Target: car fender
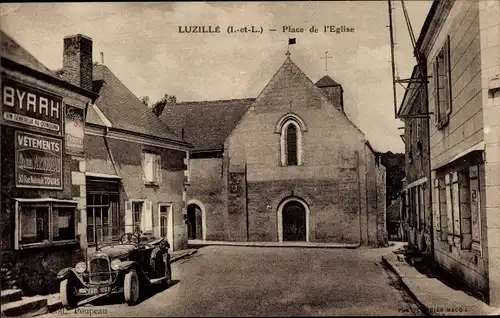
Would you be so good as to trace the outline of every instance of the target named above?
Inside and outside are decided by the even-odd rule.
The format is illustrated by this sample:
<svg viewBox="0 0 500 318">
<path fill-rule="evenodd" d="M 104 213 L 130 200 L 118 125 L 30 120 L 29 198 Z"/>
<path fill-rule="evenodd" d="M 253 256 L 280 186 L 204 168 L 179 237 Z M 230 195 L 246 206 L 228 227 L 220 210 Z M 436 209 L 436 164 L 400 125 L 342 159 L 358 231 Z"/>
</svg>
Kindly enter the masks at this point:
<svg viewBox="0 0 500 318">
<path fill-rule="evenodd" d="M 86 285 L 82 277 L 74 268 L 68 267 L 69 268 L 65 268 L 59 271 L 57 275 L 57 279 L 60 281 L 67 279 L 75 278 L 79 281 L 81 285 L 85 286 Z"/>
<path fill-rule="evenodd" d="M 138 262 L 132 261 L 124 261 L 120 263 L 119 267 L 117 281 L 121 281 L 125 275 L 130 269 L 134 269 L 139 277 L 141 283 L 149 283 L 149 279 L 146 275 Z"/>
<path fill-rule="evenodd" d="M 150 266 L 153 267 L 154 262 L 156 259 L 159 253 L 164 253 L 161 248 L 162 247 L 155 247 L 150 256 Z"/>
</svg>

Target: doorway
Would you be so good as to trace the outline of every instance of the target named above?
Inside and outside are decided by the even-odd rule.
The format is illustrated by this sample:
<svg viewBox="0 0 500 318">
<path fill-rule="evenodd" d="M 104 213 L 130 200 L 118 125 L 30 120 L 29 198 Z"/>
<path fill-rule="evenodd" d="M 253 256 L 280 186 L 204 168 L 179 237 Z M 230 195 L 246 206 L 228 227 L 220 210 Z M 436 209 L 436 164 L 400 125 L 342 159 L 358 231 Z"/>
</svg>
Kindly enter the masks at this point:
<svg viewBox="0 0 500 318">
<path fill-rule="evenodd" d="M 306 212 L 303 205 L 297 201 L 290 201 L 284 205 L 283 210 L 283 241 L 306 241 Z"/>
<path fill-rule="evenodd" d="M 174 244 L 173 239 L 174 235 L 173 230 L 173 205 L 170 203 L 166 204 L 160 203 L 159 206 L 159 231 L 160 237 L 166 237 L 169 244 L 173 251 Z"/>
<path fill-rule="evenodd" d="M 278 240 L 279 242 L 288 241 L 295 241 L 310 242 L 310 237 L 309 233 L 310 231 L 310 213 L 308 205 L 305 201 L 298 197 L 293 196 L 284 199 L 279 205 L 277 211 L 277 220 Z"/>
<path fill-rule="evenodd" d="M 200 207 L 196 204 L 189 204 L 187 207 L 188 230 L 188 240 L 203 240 L 202 217 L 202 211 Z"/>
</svg>

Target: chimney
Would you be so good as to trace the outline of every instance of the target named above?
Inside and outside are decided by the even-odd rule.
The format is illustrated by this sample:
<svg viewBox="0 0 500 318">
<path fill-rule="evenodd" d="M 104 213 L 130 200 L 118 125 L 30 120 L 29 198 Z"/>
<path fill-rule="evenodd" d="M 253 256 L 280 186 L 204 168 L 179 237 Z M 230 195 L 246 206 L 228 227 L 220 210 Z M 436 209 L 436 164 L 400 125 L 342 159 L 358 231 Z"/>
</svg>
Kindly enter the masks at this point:
<svg viewBox="0 0 500 318">
<path fill-rule="evenodd" d="M 82 34 L 78 34 L 76 35 L 68 36 L 64 38 L 63 63 L 63 76 L 67 81 L 84 89 L 91 91 L 92 87 L 93 78 L 92 74 L 93 70 L 92 53 L 92 39 Z"/>
<path fill-rule="evenodd" d="M 322 90 L 325 94 L 333 103 L 340 110 L 344 113 L 343 96 L 343 90 L 341 85 L 337 83 L 330 77 L 326 75 L 319 80 L 315 85 Z"/>
</svg>

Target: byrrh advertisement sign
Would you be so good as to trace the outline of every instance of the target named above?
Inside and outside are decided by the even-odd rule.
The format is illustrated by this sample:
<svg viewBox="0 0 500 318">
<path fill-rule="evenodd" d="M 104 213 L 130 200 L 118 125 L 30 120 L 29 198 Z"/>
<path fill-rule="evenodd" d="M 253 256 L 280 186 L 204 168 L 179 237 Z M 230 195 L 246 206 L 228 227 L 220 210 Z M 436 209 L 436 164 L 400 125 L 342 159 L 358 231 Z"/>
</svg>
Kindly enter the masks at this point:
<svg viewBox="0 0 500 318">
<path fill-rule="evenodd" d="M 34 88 L 17 82 L 7 77 L 2 77 L 2 116 L 5 121 L 16 125 L 41 131 L 58 134 L 62 134 L 62 97 L 43 91 Z"/>
<path fill-rule="evenodd" d="M 15 175 L 17 187 L 32 188 L 63 189 L 62 155 L 62 140 L 45 136 L 18 131 L 15 132 Z"/>
</svg>

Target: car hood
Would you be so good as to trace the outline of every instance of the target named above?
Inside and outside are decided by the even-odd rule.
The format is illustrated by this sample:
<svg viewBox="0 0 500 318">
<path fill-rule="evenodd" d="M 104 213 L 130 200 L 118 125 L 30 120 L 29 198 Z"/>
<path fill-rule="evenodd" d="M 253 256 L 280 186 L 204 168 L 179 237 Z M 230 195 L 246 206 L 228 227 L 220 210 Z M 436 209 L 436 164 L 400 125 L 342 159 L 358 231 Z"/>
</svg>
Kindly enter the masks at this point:
<svg viewBox="0 0 500 318">
<path fill-rule="evenodd" d="M 132 251 L 137 249 L 135 245 L 131 244 L 122 244 L 118 245 L 106 246 L 102 247 L 100 251 L 109 255 L 110 259 L 119 258 L 123 257 L 124 256 L 128 256 Z"/>
</svg>

